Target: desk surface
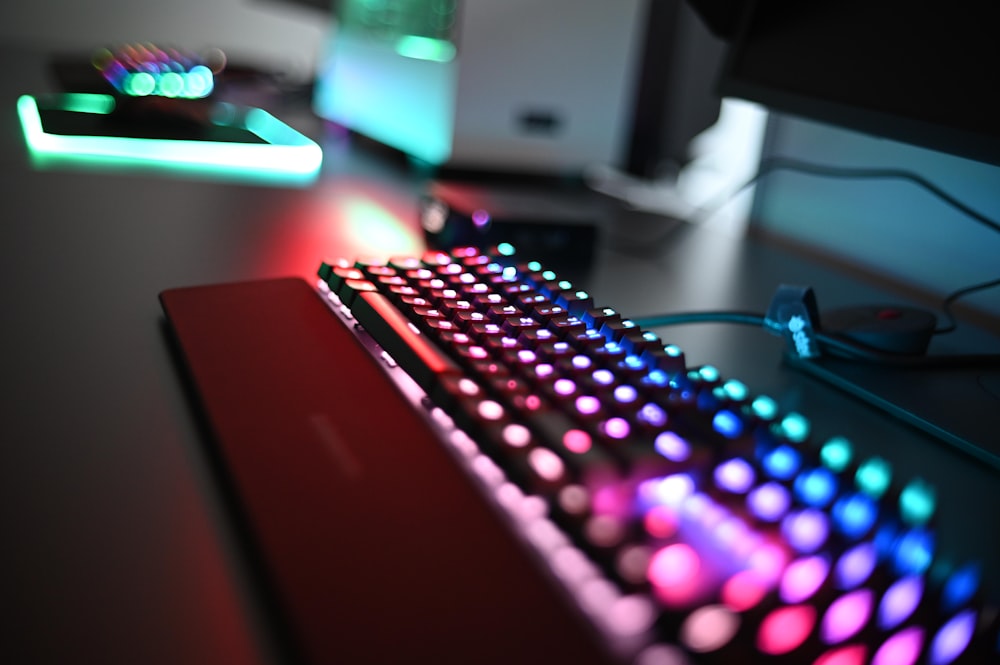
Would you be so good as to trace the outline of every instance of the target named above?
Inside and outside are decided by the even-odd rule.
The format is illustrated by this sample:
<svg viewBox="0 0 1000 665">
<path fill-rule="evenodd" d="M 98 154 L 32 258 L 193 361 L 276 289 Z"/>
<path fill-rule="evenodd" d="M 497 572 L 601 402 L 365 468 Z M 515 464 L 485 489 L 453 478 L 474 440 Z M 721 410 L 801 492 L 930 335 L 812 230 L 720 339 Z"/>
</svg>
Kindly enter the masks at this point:
<svg viewBox="0 0 1000 665">
<path fill-rule="evenodd" d="M 422 249 L 415 213 L 420 179 L 405 166 L 358 148 L 348 137 L 326 136 L 324 169 L 319 181 L 307 189 L 266 187 L 136 173 L 34 169 L 27 158 L 15 110 L 16 96 L 50 89 L 41 59 L 2 51 L 5 59 L 18 58 L 0 83 L 0 201 L 0 307 L 3 313 L 0 430 L 0 524 L 4 538 L 0 579 L 5 615 L 0 650 L 15 662 L 187 663 L 277 662 L 266 620 L 201 433 L 165 340 L 157 294 L 168 287 L 284 275 L 311 276 L 321 259 L 336 256 L 404 254 Z M 1000 510 L 998 475 L 966 457 L 781 364 L 781 341 L 756 330 L 719 324 L 673 328 L 664 334 L 683 348 L 693 363 L 707 362 L 811 417 L 819 434 L 844 434 L 855 440 L 863 454 L 880 454 L 893 461 L 901 477 L 920 475 L 936 484 L 941 495 L 942 553 L 1000 561 L 1000 534 L 977 525 L 994 522 Z M 703 309 L 764 309 L 778 283 L 812 284 L 830 307 L 881 295 L 874 289 L 765 243 L 703 229 L 681 227 L 641 258 L 604 245 L 584 282 L 598 300 L 633 316 Z M 620 223 L 636 239 L 669 228 L 668 221 L 646 217 Z"/>
</svg>

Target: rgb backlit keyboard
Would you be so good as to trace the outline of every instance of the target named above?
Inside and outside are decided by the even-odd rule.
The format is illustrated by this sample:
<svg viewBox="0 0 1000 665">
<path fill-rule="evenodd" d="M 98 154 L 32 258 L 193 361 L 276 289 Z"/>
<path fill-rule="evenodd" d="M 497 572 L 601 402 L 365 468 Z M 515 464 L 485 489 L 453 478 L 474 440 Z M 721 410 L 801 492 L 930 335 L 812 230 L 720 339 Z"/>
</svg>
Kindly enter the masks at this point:
<svg viewBox="0 0 1000 665">
<path fill-rule="evenodd" d="M 996 613 L 983 597 L 980 566 L 941 559 L 935 533 L 936 491 L 921 479 L 895 478 L 888 460 L 859 457 L 849 440 L 814 438 L 808 420 L 709 366 L 687 367 L 683 352 L 534 262 L 521 262 L 507 245 L 489 251 L 466 248 L 380 262 L 335 260 L 319 267 L 319 289 L 335 313 L 378 343 L 386 367 L 415 381 L 420 404 L 458 456 L 611 645 L 627 661 L 651 664 L 777 662 L 829 665 L 1000 662 Z"/>
</svg>

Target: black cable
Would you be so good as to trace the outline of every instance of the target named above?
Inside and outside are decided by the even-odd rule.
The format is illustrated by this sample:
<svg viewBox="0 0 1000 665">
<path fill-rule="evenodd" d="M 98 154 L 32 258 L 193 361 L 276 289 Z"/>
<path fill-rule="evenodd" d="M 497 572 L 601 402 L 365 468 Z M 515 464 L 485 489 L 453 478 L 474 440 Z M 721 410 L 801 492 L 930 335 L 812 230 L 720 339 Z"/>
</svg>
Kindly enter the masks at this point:
<svg viewBox="0 0 1000 665">
<path fill-rule="evenodd" d="M 766 317 L 756 313 L 729 311 L 708 311 L 704 312 L 693 312 L 657 315 L 648 317 L 630 319 L 640 327 L 645 328 L 709 322 L 714 323 L 731 323 L 763 327 L 767 327 Z"/>
<path fill-rule="evenodd" d="M 951 310 L 951 305 L 957 300 L 966 295 L 993 287 L 1000 286 L 1000 278 L 998 278 L 961 288 L 947 295 L 943 300 L 940 305 L 942 312 L 949 321 L 945 326 L 935 329 L 934 334 L 939 334 L 951 332 L 956 329 L 957 325 L 955 317 Z"/>
<path fill-rule="evenodd" d="M 970 366 L 991 366 L 1000 365 L 1000 354 L 958 354 L 934 356 L 909 356 L 885 352 L 827 333 L 816 331 L 816 339 L 822 350 L 839 358 L 903 368 L 954 368 Z M 764 314 L 734 311 L 705 311 L 658 315 L 631 319 L 639 328 L 648 328 L 699 323 L 730 323 L 763 328 L 771 332 L 775 331 Z"/>
<path fill-rule="evenodd" d="M 832 178 L 857 179 L 894 179 L 908 181 L 921 187 L 972 219 L 996 232 L 1000 233 L 1000 223 L 981 213 L 964 203 L 927 179 L 914 172 L 900 169 L 857 167 L 843 167 L 818 164 L 786 157 L 775 156 L 763 159 L 754 175 L 720 200 L 704 209 L 704 214 L 712 214 L 728 201 L 773 171 L 785 170 Z"/>
<path fill-rule="evenodd" d="M 959 200 L 931 181 L 916 173 L 902 169 L 832 166 L 817 164 L 787 157 L 769 157 L 761 162 L 756 174 L 736 190 L 735 194 L 749 187 L 763 176 L 773 171 L 785 170 L 822 176 L 830 178 L 905 180 L 923 188 L 949 205 L 978 223 L 1000 233 L 1000 223 Z"/>
<path fill-rule="evenodd" d="M 1000 224 L 967 205 L 927 179 L 913 172 L 899 169 L 843 167 L 823 165 L 785 157 L 771 157 L 762 160 L 755 174 L 720 201 L 702 209 L 703 214 L 712 214 L 728 201 L 773 171 L 785 170 L 827 177 L 857 179 L 896 179 L 911 182 L 923 188 L 954 208 L 993 231 L 1000 232 Z M 952 365 L 959 363 L 995 363 L 997 357 L 993 355 L 973 355 L 912 358 L 884 353 L 821 333 L 817 339 L 830 350 L 847 357 L 895 365 L 917 366 Z M 658 326 L 702 322 L 725 322 L 766 326 L 766 319 L 762 315 L 739 312 L 701 312 L 648 317 L 637 322 L 641 326 Z M 935 330 L 934 335 L 949 332 L 958 327 L 950 305 L 963 296 L 1000 285 L 1000 278 L 961 288 L 947 295 L 939 306 L 948 321 L 946 325 Z"/>
</svg>

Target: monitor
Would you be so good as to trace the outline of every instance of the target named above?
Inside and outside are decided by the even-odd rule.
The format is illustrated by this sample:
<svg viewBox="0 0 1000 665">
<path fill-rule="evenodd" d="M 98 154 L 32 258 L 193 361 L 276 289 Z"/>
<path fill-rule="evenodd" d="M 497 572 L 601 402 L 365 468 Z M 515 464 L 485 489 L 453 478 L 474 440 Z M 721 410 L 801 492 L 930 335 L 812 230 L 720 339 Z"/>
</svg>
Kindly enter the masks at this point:
<svg viewBox="0 0 1000 665">
<path fill-rule="evenodd" d="M 1000 164 L 1000 97 L 996 93 L 995 65 L 1000 61 L 1000 40 L 995 39 L 1000 11 L 998 3 L 961 0 L 945 4 L 913 2 L 909 0 L 822 0 L 760 0 L 738 4 L 727 0 L 690 0 L 709 25 L 730 44 L 717 89 L 722 95 L 749 99 L 771 109 L 992 164 Z"/>
</svg>

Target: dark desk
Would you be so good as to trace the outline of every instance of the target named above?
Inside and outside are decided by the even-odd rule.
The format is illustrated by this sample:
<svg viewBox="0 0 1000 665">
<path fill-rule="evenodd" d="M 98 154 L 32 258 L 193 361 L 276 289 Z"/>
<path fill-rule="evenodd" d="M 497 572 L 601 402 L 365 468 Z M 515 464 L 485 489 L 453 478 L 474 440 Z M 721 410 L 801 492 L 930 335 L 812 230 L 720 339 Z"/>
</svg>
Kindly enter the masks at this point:
<svg viewBox="0 0 1000 665">
<path fill-rule="evenodd" d="M 157 294 L 167 287 L 283 275 L 311 276 L 321 258 L 339 255 L 385 255 L 418 251 L 422 244 L 414 216 L 419 179 L 403 165 L 357 149 L 345 137 L 327 139 L 323 176 L 309 189 L 265 187 L 129 173 L 31 169 L 14 109 L 18 94 L 49 89 L 40 59 L 3 51 L 8 66 L 0 90 L 0 218 L 0 310 L 3 314 L 0 428 L 0 531 L 3 535 L 0 604 L 5 610 L 0 648 L 6 662 L 136 664 L 273 663 L 270 633 L 194 416 L 164 338 Z M 862 454 L 880 454 L 892 460 L 900 477 L 924 476 L 940 489 L 942 553 L 1000 561 L 998 475 L 962 455 L 780 364 L 781 341 L 754 329 L 703 324 L 666 331 L 694 363 L 707 362 L 810 416 L 819 435 L 839 433 L 852 437 Z M 599 301 L 636 316 L 676 310 L 763 309 L 780 282 L 812 284 L 831 307 L 879 292 L 762 242 L 716 234 L 710 229 L 680 228 L 646 260 L 603 246 L 585 283 Z M 646 218 L 630 221 L 633 236 L 664 229 L 665 221 Z"/>
</svg>

